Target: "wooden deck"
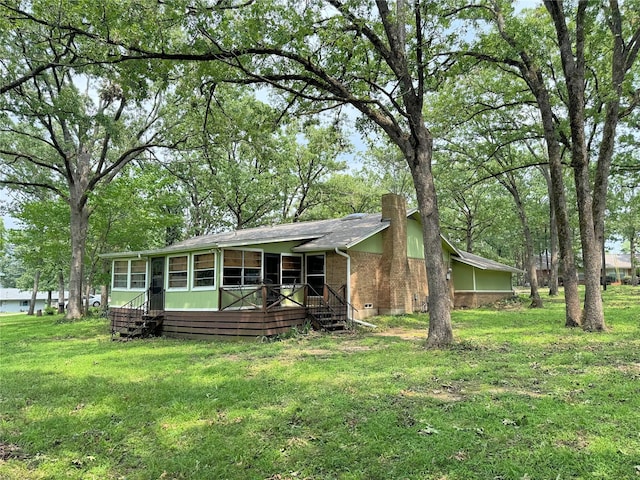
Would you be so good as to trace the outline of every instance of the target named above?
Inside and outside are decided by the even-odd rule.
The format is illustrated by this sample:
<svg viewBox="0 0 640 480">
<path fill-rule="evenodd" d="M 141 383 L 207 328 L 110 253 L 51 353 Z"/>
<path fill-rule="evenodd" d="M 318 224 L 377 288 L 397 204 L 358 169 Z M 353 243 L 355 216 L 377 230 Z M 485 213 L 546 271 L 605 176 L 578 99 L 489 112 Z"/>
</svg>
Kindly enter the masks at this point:
<svg viewBox="0 0 640 480">
<path fill-rule="evenodd" d="M 292 328 L 303 326 L 307 320 L 307 312 L 305 307 L 285 307 L 266 311 L 258 309 L 232 310 L 205 312 L 164 311 L 164 318 L 160 334 L 169 337 L 178 338 L 201 339 L 253 337 L 273 336 L 287 332 Z"/>
<path fill-rule="evenodd" d="M 127 339 L 159 335 L 168 337 L 193 339 L 248 338 L 271 337 L 285 333 L 296 327 L 303 327 L 308 321 L 314 328 L 331 331 L 347 329 L 347 314 L 348 304 L 344 299 L 342 294 L 325 285 L 323 296 L 309 297 L 306 293 L 307 285 L 298 285 L 293 288 L 288 287 L 285 292 L 278 286 L 261 285 L 255 288 L 245 289 L 221 289 L 221 293 L 229 297 L 225 307 L 215 311 L 151 310 L 148 306 L 154 303 L 146 299 L 152 296 L 143 293 L 124 306 L 109 308 L 109 314 L 113 339 Z M 304 297 L 306 302 L 302 303 Z"/>
</svg>

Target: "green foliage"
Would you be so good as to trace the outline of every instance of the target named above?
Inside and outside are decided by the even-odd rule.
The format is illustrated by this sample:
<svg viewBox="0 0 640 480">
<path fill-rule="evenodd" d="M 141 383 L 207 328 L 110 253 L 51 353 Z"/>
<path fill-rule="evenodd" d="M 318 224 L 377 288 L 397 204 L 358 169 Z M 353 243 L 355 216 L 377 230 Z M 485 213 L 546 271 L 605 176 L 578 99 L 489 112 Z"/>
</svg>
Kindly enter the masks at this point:
<svg viewBox="0 0 640 480">
<path fill-rule="evenodd" d="M 1 390 L 3 409 L 0 433 L 3 454 L 0 477 L 10 479 L 65 478 L 139 479 L 156 478 L 312 478 L 316 479 L 383 478 L 475 480 L 491 478 L 517 479 L 578 478 L 622 479 L 636 477 L 640 441 L 635 420 L 640 404 L 637 386 L 638 322 L 640 293 L 637 287 L 610 287 L 603 295 L 612 330 L 595 335 L 564 327 L 562 300 L 552 299 L 542 311 L 515 304 L 452 312 L 457 342 L 448 349 L 424 351 L 427 323 L 425 314 L 371 319 L 380 328 L 350 335 L 297 335 L 279 342 L 202 342 L 161 338 L 123 343 L 111 341 L 105 319 L 89 319 L 71 323 L 56 323 L 60 316 L 29 318 L 24 315 L 0 316 Z"/>
</svg>

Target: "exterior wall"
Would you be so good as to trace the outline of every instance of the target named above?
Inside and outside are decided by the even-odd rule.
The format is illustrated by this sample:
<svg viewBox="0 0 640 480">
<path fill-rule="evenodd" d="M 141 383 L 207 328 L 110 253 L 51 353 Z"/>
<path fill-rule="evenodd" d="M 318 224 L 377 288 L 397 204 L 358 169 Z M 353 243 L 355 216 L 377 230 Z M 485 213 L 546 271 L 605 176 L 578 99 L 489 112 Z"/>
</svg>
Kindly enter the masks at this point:
<svg viewBox="0 0 640 480">
<path fill-rule="evenodd" d="M 347 272 L 347 259 L 344 257 L 334 252 L 327 252 L 325 256 L 325 283 L 335 289 L 340 287 L 346 284 Z M 353 263 L 351 266 L 353 272 Z"/>
<path fill-rule="evenodd" d="M 5 300 L 0 300 L 0 313 L 15 313 L 28 312 L 30 300 L 14 300 L 9 299 Z M 38 310 L 44 310 L 46 306 L 46 301 L 41 299 L 36 299 L 34 311 L 35 312 Z M 56 303 L 52 302 L 52 306 Z M 26 301 L 26 305 L 24 304 Z"/>
<path fill-rule="evenodd" d="M 454 307 L 459 308 L 472 308 L 496 302 L 503 299 L 510 298 L 514 295 L 511 282 L 512 278 L 512 274 L 508 272 L 478 269 L 472 266 L 458 262 L 453 262 Z"/>
<path fill-rule="evenodd" d="M 188 290 L 182 291 L 174 291 L 168 290 L 165 294 L 165 309 L 170 310 L 205 310 L 209 311 L 218 309 L 218 287 L 217 289 L 193 291 Z"/>
<path fill-rule="evenodd" d="M 402 291 L 403 295 L 408 297 L 405 310 L 399 313 L 408 313 L 415 310 L 419 310 L 428 293 L 426 273 L 423 259 L 408 259 L 407 273 L 400 283 L 395 283 L 391 287 L 383 272 L 383 255 L 354 251 L 348 251 L 351 258 L 351 303 L 357 310 L 354 315 L 356 319 L 362 319 L 384 313 L 386 306 L 380 302 L 381 293 L 390 288 L 395 288 Z"/>
<path fill-rule="evenodd" d="M 353 251 L 349 251 L 351 258 L 351 303 L 357 309 L 354 313 L 355 318 L 362 319 L 379 314 L 380 305 L 379 300 L 379 286 L 382 282 L 382 255 L 380 254 Z"/>
<path fill-rule="evenodd" d="M 407 256 L 410 258 L 424 259 L 424 244 L 423 240 L 422 227 L 421 223 L 411 218 L 407 218 Z"/>
<path fill-rule="evenodd" d="M 511 292 L 513 290 L 512 283 L 512 274 L 509 272 L 485 270 L 480 270 L 476 269 L 475 273 L 476 277 L 476 289 L 480 291 L 507 291 Z"/>
<path fill-rule="evenodd" d="M 488 291 L 482 292 L 465 292 L 455 291 L 455 299 L 454 306 L 457 308 L 475 308 L 484 305 L 490 304 L 500 300 L 510 298 L 514 295 L 513 291 L 509 292 L 501 291 L 503 292 L 492 292 Z"/>
<path fill-rule="evenodd" d="M 378 233 L 359 243 L 353 247 L 353 250 L 362 252 L 382 254 L 383 252 L 383 247 L 382 234 Z"/>
<path fill-rule="evenodd" d="M 453 262 L 452 269 L 452 275 L 453 283 L 455 291 L 462 290 L 475 290 L 474 273 L 474 267 L 469 265 L 458 262 Z"/>
<path fill-rule="evenodd" d="M 424 259 L 419 259 L 415 258 L 413 259 L 409 259 L 409 269 L 408 282 L 410 286 L 410 292 L 412 299 L 412 311 L 420 311 L 423 302 L 426 301 L 428 294 L 428 284 Z"/>
<path fill-rule="evenodd" d="M 114 290 L 112 289 L 110 297 L 111 298 L 110 303 L 110 307 L 120 307 L 125 305 L 144 292 L 142 292 L 135 290 Z"/>
<path fill-rule="evenodd" d="M 409 270 L 407 254 L 407 225 L 406 204 L 404 198 L 394 194 L 387 194 L 382 196 L 382 218 L 390 221 L 389 227 L 382 232 L 383 252 L 381 267 L 383 281 L 378 288 L 379 314 L 400 314 L 410 312 L 412 308 L 412 301 L 411 294 L 406 284 Z"/>
</svg>

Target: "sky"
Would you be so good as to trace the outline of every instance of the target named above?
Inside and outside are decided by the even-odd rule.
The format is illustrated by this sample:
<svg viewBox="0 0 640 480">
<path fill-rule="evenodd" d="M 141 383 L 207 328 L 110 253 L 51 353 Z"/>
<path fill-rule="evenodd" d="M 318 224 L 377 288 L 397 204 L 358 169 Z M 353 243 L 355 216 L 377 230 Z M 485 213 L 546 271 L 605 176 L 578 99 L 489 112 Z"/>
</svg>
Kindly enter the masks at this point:
<svg viewBox="0 0 640 480">
<path fill-rule="evenodd" d="M 2 213 L 2 217 L 5 229 L 16 228 L 18 227 L 17 221 L 8 215 L 5 214 L 5 210 L 7 205 L 11 200 L 6 190 L 4 189 L 0 189 L 0 212 Z"/>
</svg>

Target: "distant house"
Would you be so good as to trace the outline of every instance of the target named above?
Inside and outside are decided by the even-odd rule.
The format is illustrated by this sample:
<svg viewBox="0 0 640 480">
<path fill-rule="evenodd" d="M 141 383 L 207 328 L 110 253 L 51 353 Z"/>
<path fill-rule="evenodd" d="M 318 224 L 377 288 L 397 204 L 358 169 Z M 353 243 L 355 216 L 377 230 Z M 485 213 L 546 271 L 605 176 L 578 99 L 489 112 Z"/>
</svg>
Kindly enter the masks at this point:
<svg viewBox="0 0 640 480">
<path fill-rule="evenodd" d="M 17 288 L 0 288 L 0 313 L 13 313 L 28 312 L 32 295 L 32 291 L 23 291 Z M 47 303 L 48 293 L 38 292 L 34 311 L 40 310 L 45 308 Z"/>
<path fill-rule="evenodd" d="M 279 334 L 308 321 L 320 328 L 339 328 L 351 320 L 360 321 L 377 314 L 401 314 L 423 309 L 428 295 L 425 267 L 421 217 L 416 210 L 407 212 L 403 198 L 390 194 L 382 197 L 382 214 L 353 214 L 342 218 L 285 224 L 240 230 L 197 237 L 158 250 L 112 253 L 102 256 L 112 260 L 111 300 L 110 315 L 113 331 L 125 335 L 143 335 L 153 330 L 168 336 L 203 338 L 210 336 L 266 336 Z M 518 270 L 459 250 L 443 238 L 444 257 L 449 267 L 451 301 L 457 306 L 474 306 L 513 295 L 511 276 Z"/>
<path fill-rule="evenodd" d="M 605 254 L 605 266 L 607 278 L 609 281 L 616 282 L 624 282 L 625 279 L 630 280 L 633 273 L 631 262 L 631 254 Z M 640 261 L 636 258 L 636 269 L 640 267 Z"/>
<path fill-rule="evenodd" d="M 623 283 L 631 281 L 632 273 L 631 257 L 630 254 L 608 253 L 605 256 L 605 267 L 607 283 Z M 538 279 L 543 285 L 547 285 L 550 277 L 550 265 L 549 258 L 539 258 L 537 262 L 537 269 Z M 578 280 L 580 284 L 584 284 L 584 275 L 582 267 L 578 266 L 577 270 Z M 560 261 L 559 270 L 560 282 L 562 279 L 562 264 Z M 640 268 L 640 259 L 636 257 L 636 269 Z"/>
</svg>

